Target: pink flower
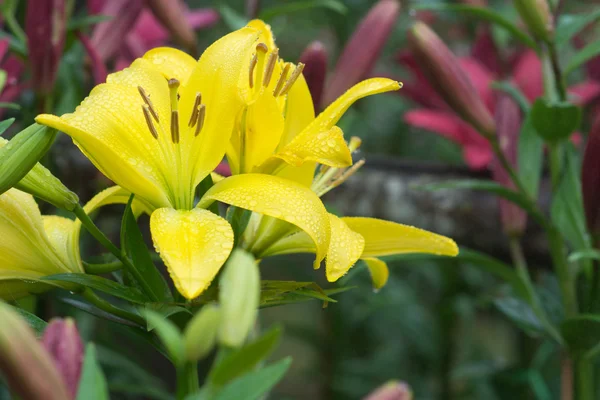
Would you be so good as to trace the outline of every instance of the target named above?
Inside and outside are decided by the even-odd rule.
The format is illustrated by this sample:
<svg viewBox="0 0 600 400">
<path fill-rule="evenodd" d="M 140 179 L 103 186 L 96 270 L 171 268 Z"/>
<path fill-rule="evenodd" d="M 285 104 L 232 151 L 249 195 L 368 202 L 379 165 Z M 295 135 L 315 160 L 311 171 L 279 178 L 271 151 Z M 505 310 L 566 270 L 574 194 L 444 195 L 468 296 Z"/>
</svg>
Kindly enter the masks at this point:
<svg viewBox="0 0 600 400">
<path fill-rule="evenodd" d="M 3 89 L 1 89 L 0 96 L 0 102 L 11 102 L 17 99 L 26 87 L 28 86 L 19 82 L 20 79 L 25 67 L 24 63 L 18 58 L 9 54 L 9 43 L 8 39 L 0 39 L 0 69 L 6 72 L 6 83 Z M 0 108 L 0 116 L 3 110 Z"/>
</svg>

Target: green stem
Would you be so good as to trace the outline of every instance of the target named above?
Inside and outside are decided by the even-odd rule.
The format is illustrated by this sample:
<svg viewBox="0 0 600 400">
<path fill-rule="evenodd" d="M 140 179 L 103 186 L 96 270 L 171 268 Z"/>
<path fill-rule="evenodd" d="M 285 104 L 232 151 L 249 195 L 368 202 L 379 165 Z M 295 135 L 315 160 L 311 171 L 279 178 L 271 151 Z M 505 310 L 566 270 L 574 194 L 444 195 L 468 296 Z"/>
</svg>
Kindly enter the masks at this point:
<svg viewBox="0 0 600 400">
<path fill-rule="evenodd" d="M 85 272 L 89 274 L 98 275 L 104 274 L 112 272 L 119 270 L 123 268 L 123 263 L 119 260 L 113 262 L 100 264 L 95 264 L 83 262 L 84 266 Z"/>
<path fill-rule="evenodd" d="M 576 364 L 576 380 L 575 384 L 577 389 L 576 391 L 578 400 L 595 400 L 594 375 L 594 371 L 592 361 L 585 359 L 579 359 Z"/>
<path fill-rule="evenodd" d="M 189 395 L 199 391 L 198 369 L 196 362 L 186 362 L 185 364 L 177 368 L 177 400 L 181 400 L 185 399 Z"/>
<path fill-rule="evenodd" d="M 554 84 L 559 100 L 563 101 L 567 101 L 567 95 L 566 84 L 564 79 L 557 52 L 554 43 L 550 43 L 548 46 L 548 50 L 550 55 L 550 61 L 555 84 Z"/>
<path fill-rule="evenodd" d="M 145 320 L 140 316 L 127 311 L 117 307 L 105 300 L 96 295 L 91 289 L 87 288 L 82 292 L 83 297 L 90 303 L 102 310 L 113 315 L 117 316 L 135 323 L 141 326 L 146 326 Z"/>
<path fill-rule="evenodd" d="M 550 168 L 552 187 L 554 192 L 556 191 L 560 182 L 561 171 L 562 169 L 562 164 L 560 148 L 559 144 L 553 143 L 548 143 Z"/>
<path fill-rule="evenodd" d="M 26 34 L 18 23 L 13 13 L 6 13 L 4 16 L 4 21 L 11 31 L 17 38 L 22 44 L 27 42 Z"/>
<path fill-rule="evenodd" d="M 130 272 L 140 285 L 146 295 L 154 301 L 160 301 L 154 293 L 140 272 L 132 263 L 130 259 L 123 254 L 119 248 L 114 245 L 94 223 L 82 207 L 79 204 L 73 211 L 82 224 L 90 233 L 93 237 L 97 240 L 119 260 L 121 261 L 125 269 Z"/>
</svg>

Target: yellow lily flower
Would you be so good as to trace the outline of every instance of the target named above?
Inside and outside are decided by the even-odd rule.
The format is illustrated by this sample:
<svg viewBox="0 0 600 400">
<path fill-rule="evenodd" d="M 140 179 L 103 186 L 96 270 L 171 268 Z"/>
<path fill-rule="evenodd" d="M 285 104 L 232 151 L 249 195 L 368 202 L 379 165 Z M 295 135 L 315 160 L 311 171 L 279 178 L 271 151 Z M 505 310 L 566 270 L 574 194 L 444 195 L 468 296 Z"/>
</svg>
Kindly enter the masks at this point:
<svg viewBox="0 0 600 400">
<path fill-rule="evenodd" d="M 249 24 L 262 32 L 263 41 L 258 45 L 251 61 L 249 79 L 240 81 L 240 90 L 244 94 L 245 104 L 227 151 L 227 157 L 233 174 L 256 172 L 277 175 L 312 189 L 318 197 L 339 185 L 364 164 L 364 159 L 352 165 L 352 154 L 361 144 L 357 138 L 347 144 L 340 129 L 335 126 L 346 110 L 358 99 L 369 95 L 400 89 L 400 83 L 384 78 L 374 78 L 359 83 L 350 89 L 315 118 L 311 95 L 301 73 L 302 63 L 297 66 L 279 59 L 277 48 L 269 26 L 260 21 L 253 21 Z M 377 288 L 384 286 L 389 274 L 386 263 L 376 257 L 385 255 L 407 253 L 428 253 L 455 256 L 459 249 L 451 239 L 413 227 L 371 218 L 339 218 L 329 213 L 330 244 L 326 251 L 326 276 L 331 283 L 343 276 L 360 258 L 366 263 Z M 244 235 L 243 246 L 260 258 L 271 255 L 304 252 L 317 252 L 317 261 L 324 250 L 315 247 L 315 238 L 283 221 L 254 214 Z M 245 208 L 242 203 L 230 203 Z M 314 175 L 317 164 L 321 165 Z M 234 177 L 225 180 L 242 179 Z"/>
<path fill-rule="evenodd" d="M 196 186 L 212 172 L 224 156 L 237 121 L 261 117 L 247 112 L 249 93 L 244 91 L 244 81 L 265 79 L 257 75 L 258 66 L 264 59 L 255 54 L 269 39 L 259 25 L 251 24 L 222 38 L 209 47 L 197 61 L 181 51 L 169 48 L 159 48 L 151 50 L 125 70 L 109 75 L 106 83 L 96 86 L 74 113 L 61 116 L 41 115 L 35 119 L 39 123 L 53 127 L 68 134 L 82 151 L 104 174 L 147 206 L 154 245 L 165 263 L 178 291 L 188 299 L 194 298 L 207 288 L 231 252 L 234 238 L 232 229 L 227 221 L 205 209 L 214 201 L 221 201 L 286 221 L 305 231 L 314 242 L 318 264 L 326 255 L 330 237 L 329 218 L 319 198 L 307 187 L 279 177 L 261 174 L 248 174 L 242 179 L 228 178 L 214 185 L 194 207 Z M 284 89 L 293 91 L 295 78 L 290 78 Z"/>
</svg>

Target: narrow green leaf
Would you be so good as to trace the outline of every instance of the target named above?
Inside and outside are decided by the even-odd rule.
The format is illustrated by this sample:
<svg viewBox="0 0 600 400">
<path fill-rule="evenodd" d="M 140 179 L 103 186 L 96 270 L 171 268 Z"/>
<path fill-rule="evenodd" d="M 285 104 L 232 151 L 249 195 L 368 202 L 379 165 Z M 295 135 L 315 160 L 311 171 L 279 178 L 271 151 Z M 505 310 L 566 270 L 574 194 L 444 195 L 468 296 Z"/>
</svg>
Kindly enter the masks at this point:
<svg viewBox="0 0 600 400">
<path fill-rule="evenodd" d="M 521 295 L 524 293 L 524 288 L 520 280 L 513 267 L 501 261 L 486 254 L 473 250 L 467 248 L 461 247 L 456 259 L 467 263 L 472 266 L 495 276 L 510 285 L 515 291 Z"/>
<path fill-rule="evenodd" d="M 465 5 L 447 4 L 433 3 L 431 4 L 417 4 L 413 7 L 418 10 L 422 9 L 429 10 L 454 12 L 464 14 L 475 18 L 481 21 L 489 22 L 497 25 L 503 28 L 507 31 L 517 40 L 528 47 L 534 49 L 538 48 L 535 41 L 523 30 L 518 27 L 509 20 L 497 12 L 489 8 Z"/>
<path fill-rule="evenodd" d="M 1 93 L 6 84 L 7 78 L 7 74 L 5 70 L 0 70 L 0 91 Z"/>
<path fill-rule="evenodd" d="M 15 120 L 15 118 L 11 118 L 0 122 L 0 136 L 12 125 Z"/>
<path fill-rule="evenodd" d="M 84 15 L 78 17 L 72 18 L 68 21 L 67 30 L 70 31 L 77 30 L 95 25 L 101 22 L 110 20 L 113 16 L 103 15 Z"/>
<path fill-rule="evenodd" d="M 347 13 L 347 8 L 341 1 L 335 0 L 310 0 L 308 1 L 299 1 L 279 6 L 268 8 L 261 12 L 259 18 L 263 20 L 268 21 L 276 17 L 281 15 L 295 13 L 308 10 L 315 8 L 326 8 L 343 15 Z"/>
<path fill-rule="evenodd" d="M 208 383 L 214 388 L 219 388 L 225 385 L 234 379 L 252 370 L 256 365 L 267 357 L 274 349 L 278 343 L 281 335 L 281 329 L 275 326 L 255 341 L 244 346 L 237 350 L 235 350 L 222 359 L 217 365 L 213 367 L 207 379 Z"/>
<path fill-rule="evenodd" d="M 582 250 L 571 253 L 568 257 L 568 261 L 571 262 L 577 262 L 581 260 L 599 260 L 600 262 L 600 251 L 599 251 L 595 249 L 585 249 L 587 250 Z"/>
<path fill-rule="evenodd" d="M 155 312 L 147 310 L 143 313 L 148 322 L 148 326 L 153 328 L 159 338 L 164 345 L 174 365 L 179 366 L 184 362 L 185 356 L 185 348 L 182 334 L 174 323 L 165 318 L 161 315 Z"/>
<path fill-rule="evenodd" d="M 292 362 L 291 358 L 289 357 L 268 366 L 255 371 L 250 372 L 234 380 L 223 388 L 214 398 L 216 400 L 235 400 L 239 399 L 240 393 L 244 393 L 244 400 L 257 400 L 270 391 L 284 376 Z"/>
<path fill-rule="evenodd" d="M 261 295 L 261 299 L 260 308 L 266 308 L 309 301 L 315 299 L 315 297 L 308 296 L 294 292 L 278 293 L 268 292 Z M 328 297 L 348 291 L 356 288 L 356 286 L 347 286 L 339 288 L 327 289 L 323 290 L 324 294 Z M 327 300 L 328 302 L 332 300 Z"/>
<path fill-rule="evenodd" d="M 566 77 L 572 72 L 578 68 L 591 59 L 600 54 L 600 41 L 595 40 L 590 43 L 583 48 L 570 58 L 569 62 L 566 67 L 564 73 Z"/>
<path fill-rule="evenodd" d="M 19 104 L 10 102 L 0 102 L 0 109 L 5 109 L 20 110 L 21 108 L 21 106 Z"/>
<path fill-rule="evenodd" d="M 29 327 L 33 329 L 35 333 L 38 338 L 42 336 L 47 325 L 47 322 L 46 322 L 37 316 L 19 307 L 11 306 L 14 311 L 19 314 L 19 315 L 29 326 Z"/>
<path fill-rule="evenodd" d="M 249 21 L 246 17 L 240 14 L 232 8 L 224 3 L 219 6 L 219 12 L 226 26 L 231 30 L 237 30 L 246 26 Z"/>
<path fill-rule="evenodd" d="M 501 312 L 510 320 L 522 329 L 529 333 L 540 334 L 545 331 L 544 327 L 530 306 L 524 301 L 518 298 L 508 296 L 493 300 L 494 304 L 500 312 Z"/>
<path fill-rule="evenodd" d="M 491 88 L 501 91 L 505 93 L 511 97 L 519 106 L 521 110 L 524 114 L 527 114 L 530 108 L 530 102 L 519 88 L 509 81 L 498 81 L 491 84 Z"/>
<path fill-rule="evenodd" d="M 77 400 L 109 400 L 109 395 L 106 380 L 102 370 L 98 364 L 96 357 L 95 345 L 91 343 L 86 346 L 85 357 L 77 394 Z"/>
<path fill-rule="evenodd" d="M 227 209 L 226 218 L 231 225 L 234 232 L 234 249 L 236 246 L 248 225 L 252 212 L 248 210 L 233 206 L 231 206 Z"/>
<path fill-rule="evenodd" d="M 131 206 L 134 196 L 132 195 L 126 208 L 123 216 L 121 233 L 122 249 L 127 257 L 131 259 L 138 272 L 135 277 L 144 280 L 138 283 L 150 299 L 157 302 L 162 301 L 172 301 L 173 297 L 165 280 L 154 264 L 150 253 L 145 242 L 132 211 Z"/>
<path fill-rule="evenodd" d="M 518 148 L 518 175 L 522 182 L 530 197 L 534 199 L 538 199 L 539 185 L 541 179 L 543 167 L 544 149 L 544 140 L 538 135 L 532 122 L 531 113 L 528 113 L 522 125 L 519 137 Z"/>
<path fill-rule="evenodd" d="M 561 15 L 556 28 L 555 35 L 556 44 L 560 46 L 569 42 L 583 29 L 595 21 L 600 18 L 600 8 L 585 14 L 569 15 Z"/>
<path fill-rule="evenodd" d="M 146 303 L 148 300 L 138 289 L 125 286 L 116 282 L 96 275 L 68 273 L 69 274 L 58 274 L 47 276 L 41 278 L 42 281 L 49 281 L 73 283 L 111 295 L 133 303 L 142 304 Z"/>
</svg>

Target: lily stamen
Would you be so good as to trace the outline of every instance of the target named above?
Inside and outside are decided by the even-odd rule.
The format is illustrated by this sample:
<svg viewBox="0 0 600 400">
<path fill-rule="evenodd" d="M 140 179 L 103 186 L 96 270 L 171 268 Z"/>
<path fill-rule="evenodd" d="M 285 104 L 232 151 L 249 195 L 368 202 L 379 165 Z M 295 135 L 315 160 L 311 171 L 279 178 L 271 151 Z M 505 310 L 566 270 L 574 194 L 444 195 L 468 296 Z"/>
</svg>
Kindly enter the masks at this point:
<svg viewBox="0 0 600 400">
<path fill-rule="evenodd" d="M 196 124 L 198 116 L 198 109 L 201 103 L 201 94 L 198 92 L 196 95 L 195 101 L 192 110 L 192 114 L 188 123 L 188 127 L 192 127 Z"/>
<path fill-rule="evenodd" d="M 149 96 L 141 86 L 138 86 L 138 91 L 146 104 L 149 108 L 149 110 L 156 122 L 159 122 L 159 117 L 155 109 L 154 108 Z"/>
<path fill-rule="evenodd" d="M 197 112 L 197 123 L 195 132 L 195 136 L 198 136 L 204 124 L 205 116 L 206 112 L 206 108 L 204 104 L 202 104 L 198 107 Z"/>
<path fill-rule="evenodd" d="M 158 139 L 158 133 L 152 122 L 152 111 L 151 107 L 147 104 L 143 104 L 145 105 L 142 105 L 143 113 L 148 127 L 152 135 L 155 139 Z"/>
<path fill-rule="evenodd" d="M 274 96 L 277 97 L 281 91 L 286 80 L 290 67 L 291 63 L 285 63 L 284 67 L 278 81 L 273 93 Z"/>
<path fill-rule="evenodd" d="M 249 71 L 249 87 L 252 88 L 254 87 L 254 70 L 256 66 L 258 61 L 258 57 L 256 53 L 255 53 L 252 58 L 250 62 Z"/>
<path fill-rule="evenodd" d="M 178 144 L 180 139 L 179 129 L 178 112 L 178 93 L 177 93 L 180 82 L 176 79 L 169 79 L 168 84 L 170 92 L 171 108 L 171 136 L 173 144 Z"/>
<path fill-rule="evenodd" d="M 295 82 L 301 74 L 303 69 L 305 65 L 302 63 L 298 63 L 298 64 L 284 86 L 279 95 L 283 96 L 283 95 L 287 94 Z"/>
<path fill-rule="evenodd" d="M 265 69 L 263 77 L 262 84 L 266 88 L 270 83 L 276 62 L 278 58 L 278 49 L 275 49 L 269 56 L 269 58 L 266 66 Z"/>
</svg>

